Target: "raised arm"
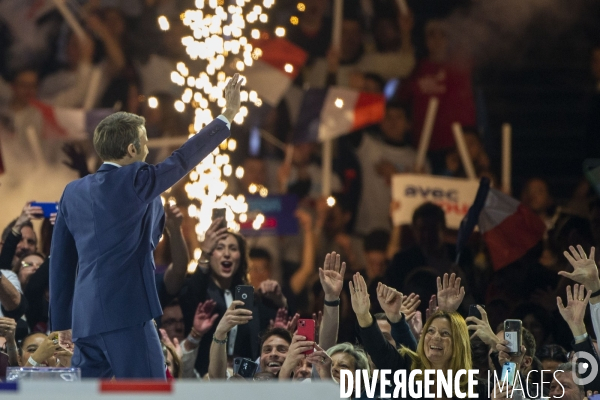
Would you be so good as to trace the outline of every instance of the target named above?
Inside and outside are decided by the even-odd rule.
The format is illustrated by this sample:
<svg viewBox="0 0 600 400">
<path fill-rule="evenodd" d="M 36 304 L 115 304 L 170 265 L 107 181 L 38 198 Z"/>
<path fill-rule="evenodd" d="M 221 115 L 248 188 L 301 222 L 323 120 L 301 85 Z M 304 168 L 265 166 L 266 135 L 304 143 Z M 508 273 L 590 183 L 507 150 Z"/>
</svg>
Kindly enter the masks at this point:
<svg viewBox="0 0 600 400">
<path fill-rule="evenodd" d="M 395 347 L 390 344 L 384 337 L 369 311 L 370 307 L 370 301 L 366 283 L 363 277 L 357 272 L 353 277 L 353 281 L 349 283 L 351 296 L 352 307 L 357 317 L 358 323 L 360 327 L 360 335 L 362 343 L 365 349 L 378 369 L 390 369 L 394 370 L 411 367 L 408 360 L 401 356 Z"/>
<path fill-rule="evenodd" d="M 165 272 L 164 281 L 167 293 L 172 296 L 177 296 L 184 283 L 189 261 L 188 249 L 181 229 L 181 225 L 183 220 L 183 216 L 177 206 L 173 205 L 171 206 L 167 205 L 165 208 L 166 221 L 165 226 L 170 239 L 170 246 L 172 262 Z"/>
<path fill-rule="evenodd" d="M 227 344 L 228 334 L 234 326 L 248 323 L 252 318 L 252 311 L 240 308 L 236 309 L 235 307 L 243 305 L 243 302 L 235 300 L 231 305 L 226 312 L 217 326 L 210 349 L 210 358 L 208 372 L 210 379 L 227 379 Z"/>
<path fill-rule="evenodd" d="M 134 188 L 140 200 L 147 203 L 153 200 L 176 183 L 194 168 L 222 142 L 229 136 L 230 132 L 228 127 L 240 108 L 240 91 L 242 80 L 236 73 L 225 88 L 226 108 L 221 117 L 225 118 L 226 122 L 220 117 L 210 123 L 185 143 L 163 162 L 156 165 L 144 164 L 138 171 L 134 181 Z"/>
<path fill-rule="evenodd" d="M 295 215 L 301 227 L 303 235 L 303 241 L 302 262 L 300 268 L 294 273 L 290 279 L 290 287 L 293 293 L 297 295 L 302 292 L 310 278 L 314 273 L 315 247 L 315 239 L 313 231 L 313 224 L 312 217 L 308 211 L 301 209 L 297 209 Z"/>
<path fill-rule="evenodd" d="M 340 295 L 343 288 L 343 279 L 346 268 L 346 262 L 341 263 L 340 255 L 334 252 L 326 255 L 323 268 L 319 268 L 319 277 L 325 294 L 324 301 L 323 316 L 319 338 L 319 345 L 325 350 L 327 350 L 336 344 L 338 335 L 339 323 L 339 313 Z"/>
</svg>

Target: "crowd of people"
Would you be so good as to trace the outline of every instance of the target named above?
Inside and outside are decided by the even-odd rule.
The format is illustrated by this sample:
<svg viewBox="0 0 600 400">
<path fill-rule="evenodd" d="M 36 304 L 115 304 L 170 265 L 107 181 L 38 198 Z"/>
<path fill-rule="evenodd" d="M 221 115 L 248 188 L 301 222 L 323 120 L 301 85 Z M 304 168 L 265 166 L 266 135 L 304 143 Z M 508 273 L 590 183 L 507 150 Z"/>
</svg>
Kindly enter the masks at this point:
<svg viewBox="0 0 600 400">
<path fill-rule="evenodd" d="M 547 230 L 543 240 L 523 257 L 500 270 L 494 270 L 483 237 L 475 232 L 457 259 L 456 232 L 447 227 L 444 209 L 427 201 L 414 211 L 411 225 L 392 225 L 391 176 L 407 172 L 466 177 L 450 125 L 459 121 L 477 176 L 499 183 L 477 127 L 469 53 L 453 42 L 447 20 L 400 13 L 395 1 L 345 1 L 340 51 L 330 48 L 332 21 L 329 1 L 306 0 L 297 25 L 288 26 L 286 38 L 309 53 L 309 61 L 279 106 L 253 111 L 261 116 L 260 128 L 294 147 L 290 161 L 270 142 L 262 140 L 259 152 L 251 153 L 249 125 L 231 129 L 240 144 L 231 159 L 245 171 L 242 179 L 229 181 L 228 192 L 251 195 L 251 187 L 266 187 L 270 194 L 295 195 L 299 234 L 246 236 L 221 227 L 216 219 L 199 242 L 189 207 L 200 205 L 185 192 L 186 178 L 169 190 L 164 233 L 154 252 L 157 293 L 164 314 L 156 322 L 170 379 L 240 380 L 234 360 L 242 358 L 258 364 L 252 380 L 340 380 L 342 370 L 479 369 L 479 397 L 488 398 L 488 371 L 500 372 L 505 361 L 515 362 L 523 377 L 531 371 L 547 370 L 542 388 L 537 373 L 522 383 L 529 389 L 524 398 L 559 397 L 564 389 L 566 399 L 579 400 L 600 389 L 600 377 L 581 387 L 573 379 L 577 351 L 589 352 L 599 363 L 597 340 L 600 324 L 600 285 L 594 248 L 600 241 L 600 201 L 583 179 L 574 194 L 554 201 L 548 181 L 536 176 L 526 182 L 519 199 L 545 222 Z M 54 168 L 65 182 L 94 173 L 96 166 L 89 142 L 68 144 L 58 153 L 62 141 L 45 135 L 42 104 L 78 108 L 111 108 L 144 115 L 148 139 L 188 134 L 192 115 L 176 112 L 172 105 L 179 94 L 169 78 L 177 62 L 188 58 L 180 38 L 186 34 L 179 13 L 188 6 L 185 0 L 142 0 L 115 6 L 112 1 L 84 1 L 79 14 L 86 36 L 74 35 L 56 10 L 33 1 L 3 0 L 0 4 L 0 28 L 11 34 L 0 38 L 0 162 L 1 204 L 29 178 L 21 163 L 33 158 L 31 167 Z M 49 321 L 50 250 L 55 216 L 42 218 L 43 211 L 17 195 L 20 214 L 7 205 L 0 213 L 10 224 L 2 231 L 0 255 L 0 344 L 10 366 L 70 367 L 73 349 L 62 346 Z M 331 206 L 323 196 L 318 144 L 294 142 L 294 126 L 300 102 L 294 89 L 305 86 L 324 88 L 332 84 L 385 95 L 388 100 L 382 122 L 337 139 L 332 188 L 336 202 Z M 425 168 L 415 172 L 416 149 L 431 96 L 440 99 Z M 523 321 L 521 354 L 509 355 L 502 322 L 510 318 Z M 59 196 L 65 185 L 45 174 L 29 188 L 39 197 Z M 238 285 L 252 285 L 256 302 L 246 307 L 233 297 Z M 312 341 L 297 333 L 298 319 L 314 319 L 316 334 Z M 289 3 L 275 6 L 269 25 L 275 26 L 291 14 Z M 96 96 L 90 99 L 89 82 L 95 76 L 101 77 Z M 148 162 L 161 162 L 169 152 L 152 150 Z M 156 21 L 163 14 L 170 22 L 170 30 L 161 31 Z M 469 315 L 470 305 L 477 305 L 481 318 Z M 148 97 L 158 98 L 158 107 L 148 107 Z M 492 397 L 499 399 L 507 395 L 505 390 Z M 366 399 L 363 391 L 352 396 Z"/>
</svg>

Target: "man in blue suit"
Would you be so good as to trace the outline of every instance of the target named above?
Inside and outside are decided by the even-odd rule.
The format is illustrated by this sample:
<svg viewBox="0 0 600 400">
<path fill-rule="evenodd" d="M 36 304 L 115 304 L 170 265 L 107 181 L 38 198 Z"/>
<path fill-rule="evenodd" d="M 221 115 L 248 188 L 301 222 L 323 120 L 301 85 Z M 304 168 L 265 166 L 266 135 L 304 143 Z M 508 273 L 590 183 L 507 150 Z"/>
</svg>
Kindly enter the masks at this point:
<svg viewBox="0 0 600 400">
<path fill-rule="evenodd" d="M 97 127 L 94 133 L 94 147 L 104 163 L 96 173 L 68 184 L 61 199 L 52 240 L 50 263 L 50 320 L 52 330 L 58 331 L 61 346 L 75 350 L 71 366 L 81 368 L 82 377 L 123 378 L 166 378 L 163 353 L 153 320 L 162 314 L 155 285 L 153 252 L 163 231 L 164 213 L 160 195 L 192 170 L 230 134 L 230 123 L 239 110 L 241 79 L 236 74 L 225 87 L 226 109 L 220 116 L 191 138 L 163 162 L 155 166 L 144 163 L 148 151 L 146 145 L 148 141 L 143 118 L 136 115 L 122 112 L 108 116 Z"/>
</svg>

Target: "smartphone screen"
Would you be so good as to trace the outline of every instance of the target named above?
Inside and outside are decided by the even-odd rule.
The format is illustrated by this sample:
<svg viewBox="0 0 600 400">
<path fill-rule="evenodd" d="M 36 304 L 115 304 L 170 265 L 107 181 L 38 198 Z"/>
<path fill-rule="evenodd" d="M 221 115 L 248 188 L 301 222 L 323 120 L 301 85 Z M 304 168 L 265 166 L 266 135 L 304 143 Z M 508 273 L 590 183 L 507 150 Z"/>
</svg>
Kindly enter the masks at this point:
<svg viewBox="0 0 600 400">
<path fill-rule="evenodd" d="M 516 372 L 516 364 L 512 362 L 506 362 L 503 366 L 501 376 L 501 380 L 504 381 L 508 382 L 508 386 L 512 386 L 515 380 Z"/>
<path fill-rule="evenodd" d="M 305 336 L 307 341 L 315 341 L 315 321 L 312 319 L 299 319 L 298 322 L 298 328 L 297 326 L 298 335 Z M 307 355 L 314 353 L 314 349 L 312 349 L 303 353 Z"/>
<path fill-rule="evenodd" d="M 517 355 L 520 353 L 521 343 L 521 332 L 522 322 L 519 320 L 505 320 L 504 325 L 504 334 L 505 340 L 509 342 L 507 346 L 509 349 L 509 354 L 513 355 Z"/>
<path fill-rule="evenodd" d="M 244 302 L 244 305 L 240 307 L 246 309 L 251 310 L 254 304 L 254 290 L 253 286 L 249 285 L 238 285 L 235 289 L 234 300 L 239 300 Z"/>
<path fill-rule="evenodd" d="M 58 211 L 58 203 L 52 203 L 36 202 L 32 202 L 31 205 L 32 207 L 36 206 L 37 207 L 41 207 L 42 209 L 44 218 L 50 218 L 51 214 L 53 213 L 57 213 Z"/>
<path fill-rule="evenodd" d="M 222 220 L 220 224 L 218 229 L 226 228 L 227 227 L 226 214 L 226 209 L 224 208 L 213 208 L 212 213 L 212 219 L 213 221 L 218 218 L 222 218 Z"/>
</svg>

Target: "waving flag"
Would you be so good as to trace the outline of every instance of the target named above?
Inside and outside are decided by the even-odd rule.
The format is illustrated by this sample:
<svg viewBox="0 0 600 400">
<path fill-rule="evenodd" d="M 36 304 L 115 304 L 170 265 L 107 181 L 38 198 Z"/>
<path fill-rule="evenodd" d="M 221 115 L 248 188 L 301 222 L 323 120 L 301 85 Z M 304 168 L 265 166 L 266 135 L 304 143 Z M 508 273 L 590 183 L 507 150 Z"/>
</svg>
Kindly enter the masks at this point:
<svg viewBox="0 0 600 400">
<path fill-rule="evenodd" d="M 255 62 L 243 72 L 247 79 L 247 87 L 257 92 L 258 96 L 262 98 L 266 103 L 276 107 L 295 78 L 297 77 L 308 58 L 308 54 L 302 49 L 283 38 L 275 38 L 258 40 L 252 43 L 254 47 L 254 53 L 261 54 Z"/>
<path fill-rule="evenodd" d="M 515 199 L 495 189 L 489 187 L 489 181 L 482 179 L 479 190 L 474 203 L 471 207 L 460 228 L 457 249 L 462 249 L 473 229 L 472 225 L 473 219 L 477 217 L 477 223 L 488 248 L 494 270 L 499 270 L 523 257 L 527 252 L 542 240 L 546 230 L 544 222 L 531 210 Z M 485 203 L 481 200 L 485 194 Z"/>
<path fill-rule="evenodd" d="M 309 89 L 305 94 L 300 111 L 295 136 L 295 142 L 312 142 L 332 139 L 379 122 L 383 119 L 385 112 L 385 96 L 378 94 L 361 92 L 343 87 L 333 87 L 326 89 Z"/>
</svg>

